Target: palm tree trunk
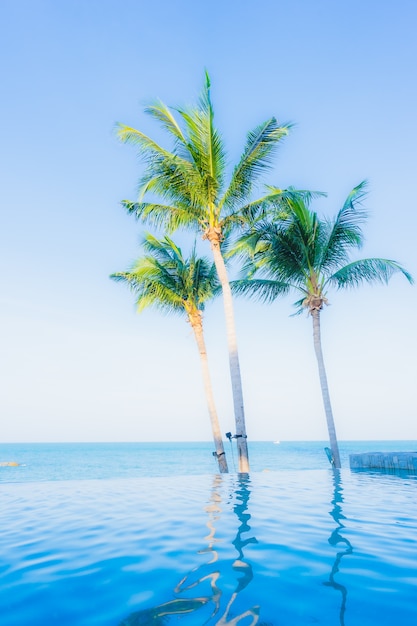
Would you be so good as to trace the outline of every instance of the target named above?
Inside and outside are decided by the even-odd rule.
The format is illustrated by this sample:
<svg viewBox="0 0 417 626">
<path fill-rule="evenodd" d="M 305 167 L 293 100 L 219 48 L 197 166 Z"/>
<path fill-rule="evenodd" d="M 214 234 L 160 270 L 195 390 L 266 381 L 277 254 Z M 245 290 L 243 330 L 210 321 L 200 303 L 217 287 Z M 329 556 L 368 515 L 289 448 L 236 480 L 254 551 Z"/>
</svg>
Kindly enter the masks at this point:
<svg viewBox="0 0 417 626">
<path fill-rule="evenodd" d="M 340 457 L 336 433 L 332 410 L 324 362 L 321 343 L 320 314 L 320 310 L 316 309 L 310 310 L 313 321 L 313 331 L 314 347 L 317 360 L 323 401 L 325 412 L 331 449 L 335 468 L 340 468 L 341 466 Z"/>
<path fill-rule="evenodd" d="M 202 369 L 204 386 L 209 413 L 216 453 L 215 453 L 221 473 L 228 473 L 228 467 L 222 439 L 220 427 L 212 389 L 210 374 L 201 318 L 201 311 L 197 314 L 193 315 L 189 315 L 189 320 L 194 332 L 200 356 Z"/>
<path fill-rule="evenodd" d="M 226 325 L 229 354 L 229 362 L 231 378 L 234 407 L 239 469 L 239 473 L 248 473 L 250 469 L 248 452 L 244 410 L 243 394 L 236 336 L 233 306 L 232 295 L 226 267 L 224 261 L 220 248 L 220 238 L 218 233 L 210 233 L 206 236 L 209 239 L 218 276 L 222 288 Z"/>
</svg>

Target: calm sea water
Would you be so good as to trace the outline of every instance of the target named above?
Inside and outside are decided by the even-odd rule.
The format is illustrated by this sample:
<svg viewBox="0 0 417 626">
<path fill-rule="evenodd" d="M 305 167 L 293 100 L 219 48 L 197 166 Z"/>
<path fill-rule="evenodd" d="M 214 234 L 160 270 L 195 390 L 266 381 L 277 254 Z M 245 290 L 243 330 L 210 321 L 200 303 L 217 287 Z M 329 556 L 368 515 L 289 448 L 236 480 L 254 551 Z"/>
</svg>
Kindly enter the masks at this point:
<svg viewBox="0 0 417 626">
<path fill-rule="evenodd" d="M 19 482 L 51 480 L 73 480 L 146 477 L 216 473 L 218 465 L 212 455 L 213 444 L 208 442 L 197 443 L 130 443 L 0 444 L 0 461 L 14 461 L 19 463 L 19 467 L 0 467 L 0 482 Z M 325 442 L 282 442 L 278 445 L 271 442 L 250 442 L 249 447 L 251 472 L 297 469 L 328 469 L 329 463 L 324 452 Z M 351 442 L 340 442 L 340 452 L 343 466 L 349 467 L 349 454 L 368 451 L 417 450 L 417 441 Z M 230 472 L 236 472 L 237 459 L 235 445 L 225 442 L 226 450 Z"/>
<path fill-rule="evenodd" d="M 1 445 L 0 459 L 23 463 L 18 467 L 0 467 L 0 615 L 4 626 L 45 626 L 155 626 L 182 623 L 186 625 L 333 626 L 387 626 L 393 624 L 414 624 L 417 620 L 417 477 L 376 472 L 351 472 L 345 460 L 349 452 L 376 450 L 417 450 L 417 442 L 341 443 L 345 470 L 331 470 L 320 443 L 254 443 L 250 447 L 252 470 L 251 476 L 217 475 L 210 444 L 95 444 Z"/>
</svg>

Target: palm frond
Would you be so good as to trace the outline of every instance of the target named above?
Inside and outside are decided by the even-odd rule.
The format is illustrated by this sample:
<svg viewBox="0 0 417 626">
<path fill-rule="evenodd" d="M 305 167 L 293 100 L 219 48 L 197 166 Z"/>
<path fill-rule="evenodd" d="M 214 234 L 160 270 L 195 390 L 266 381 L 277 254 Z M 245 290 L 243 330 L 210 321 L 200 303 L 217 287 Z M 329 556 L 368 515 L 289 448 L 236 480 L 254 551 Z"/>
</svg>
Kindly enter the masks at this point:
<svg viewBox="0 0 417 626">
<path fill-rule="evenodd" d="M 117 131 L 116 133 L 119 139 L 124 143 L 129 143 L 138 147 L 139 147 L 141 155 L 156 157 L 157 156 L 169 156 L 172 154 L 163 148 L 149 137 L 140 131 L 126 125 L 119 123 L 116 124 Z"/>
<path fill-rule="evenodd" d="M 356 186 L 352 190 L 348 195 L 345 201 L 342 209 L 350 205 L 353 208 L 355 208 L 362 205 L 363 201 L 367 197 L 368 193 L 368 187 L 369 185 L 367 180 L 363 180 Z"/>
<path fill-rule="evenodd" d="M 340 269 L 327 279 L 326 283 L 336 286 L 337 288 L 352 287 L 356 287 L 364 283 L 376 283 L 387 284 L 392 276 L 397 273 L 401 273 L 406 278 L 411 285 L 414 281 L 412 277 L 400 264 L 392 260 L 380 258 L 369 258 L 352 262 Z"/>
<path fill-rule="evenodd" d="M 167 275 L 161 277 L 157 264 L 149 263 L 149 259 L 143 259 L 143 263 L 138 263 L 128 272 L 121 272 L 110 275 L 113 280 L 126 283 L 135 296 L 137 311 L 141 312 L 146 308 L 152 306 L 167 314 L 177 314 L 184 315 L 185 311 L 181 297 L 176 292 L 174 286 Z"/>
<path fill-rule="evenodd" d="M 135 202 L 124 200 L 121 204 L 129 214 L 133 215 L 139 220 L 159 227 L 162 226 L 166 228 L 168 232 L 172 232 L 180 227 L 191 228 L 197 225 L 198 227 L 203 219 L 204 221 L 204 215 L 196 208 L 194 212 L 192 207 L 173 205 L 166 205 L 157 203 L 145 202 Z"/>
<path fill-rule="evenodd" d="M 176 120 L 169 107 L 159 100 L 145 107 L 145 112 L 160 123 L 164 129 L 178 141 L 182 144 L 186 144 L 187 140 L 183 133 L 181 128 Z"/>
<path fill-rule="evenodd" d="M 244 234 L 239 237 L 229 248 L 226 255 L 228 258 L 237 257 L 241 259 L 249 257 L 253 258 L 256 250 L 257 245 L 261 238 L 262 233 L 256 230 L 250 230 Z"/>
<path fill-rule="evenodd" d="M 165 263 L 168 267 L 170 263 L 177 269 L 184 266 L 185 262 L 180 248 L 166 234 L 161 240 L 149 233 L 145 233 L 142 243 L 143 250 L 153 257 L 162 265 Z"/>
<path fill-rule="evenodd" d="M 302 236 L 298 232 L 294 233 L 295 227 L 292 221 L 290 227 L 285 223 L 264 220 L 256 223 L 253 227 L 238 239 L 231 254 L 239 257 L 243 263 L 244 269 L 253 273 L 254 268 L 261 272 L 266 278 L 275 280 L 279 282 L 289 282 L 301 285 L 308 275 L 310 265 L 308 256 L 310 251 Z"/>
<path fill-rule="evenodd" d="M 299 194 L 291 189 L 283 198 L 283 206 L 281 218 L 276 220 L 274 230 L 267 225 L 265 230 L 271 243 L 271 252 L 273 260 L 272 265 L 275 273 L 285 271 L 286 278 L 298 284 L 310 277 L 316 264 L 319 246 L 321 225 L 316 213 L 310 210 L 304 201 L 303 194 Z"/>
<path fill-rule="evenodd" d="M 280 296 L 285 295 L 290 291 L 291 287 L 288 283 L 271 280 L 259 279 L 254 278 L 250 279 L 244 279 L 231 281 L 232 294 L 246 296 L 265 303 L 270 303 Z"/>
<path fill-rule="evenodd" d="M 279 213 L 285 213 L 291 205 L 291 202 L 302 202 L 307 209 L 314 199 L 325 197 L 328 196 L 326 192 L 307 190 L 298 189 L 292 186 L 285 189 L 278 188 L 274 186 L 267 185 L 268 195 L 269 200 L 273 207 L 277 209 Z"/>
<path fill-rule="evenodd" d="M 139 258 L 127 272 L 119 272 L 111 275 L 112 279 L 121 282 L 125 282 L 135 294 L 138 313 L 151 305 L 167 313 L 187 313 L 204 310 L 205 303 L 219 293 L 220 287 L 214 264 L 206 259 L 197 257 L 195 242 L 189 258 L 184 258 L 181 249 L 167 236 L 160 240 L 148 233 L 144 237 L 143 246 L 146 256 Z"/>
<path fill-rule="evenodd" d="M 272 165 L 272 158 L 279 143 L 283 138 L 287 136 L 292 125 L 290 123 L 279 125 L 275 118 L 271 118 L 248 133 L 246 144 L 242 157 L 233 172 L 231 180 L 224 196 L 219 205 L 227 208 L 229 212 L 235 210 L 236 205 L 246 201 L 252 190 L 254 184 L 262 173 Z"/>
<path fill-rule="evenodd" d="M 251 229 L 255 223 L 264 220 L 281 222 L 289 218 L 290 212 L 288 205 L 292 200 L 297 199 L 309 202 L 316 197 L 321 197 L 326 195 L 325 193 L 305 190 L 299 190 L 292 187 L 284 190 L 268 186 L 265 188 L 270 192 L 257 199 L 238 207 L 223 218 L 222 223 L 222 228 L 231 230 L 237 227 L 241 229 Z"/>
<path fill-rule="evenodd" d="M 367 212 L 361 208 L 363 200 L 366 196 L 366 181 L 363 181 L 351 191 L 334 221 L 326 220 L 325 230 L 328 236 L 322 242 L 322 249 L 320 265 L 322 270 L 328 273 L 333 271 L 348 261 L 351 250 L 355 248 L 359 249 L 363 245 L 364 235 L 361 227 L 367 217 Z"/>
<path fill-rule="evenodd" d="M 168 151 L 144 134 L 133 128 L 119 124 L 118 136 L 124 143 L 131 143 L 139 148 L 139 155 L 145 159 L 147 166 L 145 173 L 140 184 L 139 194 L 142 199 L 145 193 L 151 190 L 165 199 L 195 204 L 202 201 L 206 202 L 204 183 L 201 173 L 194 162 L 192 150 L 185 151 L 184 146 L 188 149 L 190 145 L 184 144 L 185 140 L 178 125 L 177 138 L 183 137 L 179 143 L 182 147 L 181 154 Z M 157 112 L 162 120 L 163 114 L 162 108 L 157 109 L 156 105 L 152 111 L 156 116 Z M 169 119 L 173 120 L 171 125 L 173 130 L 175 121 L 173 116 Z M 170 121 L 167 117 L 166 123 L 167 127 Z"/>
<path fill-rule="evenodd" d="M 192 156 L 193 162 L 201 178 L 201 184 L 204 191 L 206 204 L 215 204 L 223 184 L 225 165 L 225 152 L 221 136 L 214 124 L 214 113 L 210 95 L 210 80 L 207 72 L 205 83 L 197 104 L 194 108 L 183 109 L 177 109 L 185 124 L 187 131 L 188 142 L 187 146 Z"/>
<path fill-rule="evenodd" d="M 270 201 L 270 196 L 267 194 L 263 196 L 245 204 L 243 206 L 238 205 L 223 218 L 223 225 L 225 226 L 230 224 L 233 227 L 237 226 L 241 228 L 249 228 L 258 220 L 265 219 L 272 204 Z"/>
<path fill-rule="evenodd" d="M 288 281 L 298 285 L 304 283 L 311 274 L 312 258 L 315 249 L 308 245 L 308 234 L 302 233 L 295 237 L 292 229 L 285 231 L 280 229 L 273 237 L 268 248 L 264 265 L 275 279 Z"/>
<path fill-rule="evenodd" d="M 193 162 L 181 157 L 171 154 L 148 160 L 148 165 L 141 183 L 143 185 L 148 184 L 148 181 L 152 180 L 152 191 L 164 198 L 174 202 L 188 202 L 193 204 L 205 202 L 206 197 L 206 193 L 203 180 L 200 173 Z"/>
<path fill-rule="evenodd" d="M 290 315 L 290 317 L 294 317 L 298 316 L 304 312 L 305 308 L 304 304 L 307 293 L 308 292 L 304 292 L 304 294 L 302 298 L 297 301 L 293 303 L 293 307 L 296 309 L 295 312 Z"/>
</svg>

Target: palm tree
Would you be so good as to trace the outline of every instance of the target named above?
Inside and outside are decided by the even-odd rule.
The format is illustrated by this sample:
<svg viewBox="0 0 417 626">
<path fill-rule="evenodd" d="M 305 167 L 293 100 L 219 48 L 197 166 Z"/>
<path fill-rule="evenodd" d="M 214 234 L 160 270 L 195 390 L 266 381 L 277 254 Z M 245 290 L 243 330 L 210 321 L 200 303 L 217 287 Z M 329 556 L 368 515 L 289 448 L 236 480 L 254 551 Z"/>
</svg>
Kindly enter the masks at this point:
<svg viewBox="0 0 417 626">
<path fill-rule="evenodd" d="M 123 201 L 124 208 L 139 219 L 163 226 L 170 232 L 180 227 L 191 228 L 200 232 L 210 243 L 218 276 L 222 287 L 227 333 L 240 472 L 249 472 L 249 463 L 242 388 L 231 291 L 228 275 L 221 247 L 222 241 L 234 228 L 240 225 L 244 216 L 256 214 L 266 202 L 273 201 L 277 191 L 271 188 L 263 198 L 252 200 L 252 191 L 261 174 L 270 166 L 272 156 L 279 143 L 289 132 L 290 124 L 281 125 L 272 117 L 249 133 L 243 154 L 227 182 L 226 157 L 223 139 L 214 125 L 214 116 L 210 93 L 210 80 L 206 71 L 204 87 L 196 107 L 187 109 L 176 108 L 177 119 L 170 108 L 159 101 L 147 107 L 144 111 L 162 125 L 163 129 L 173 141 L 173 149 L 167 150 L 137 129 L 118 124 L 118 136 L 123 142 L 135 144 L 145 161 L 146 169 L 139 185 L 139 198 L 137 202 Z"/>
<path fill-rule="evenodd" d="M 241 238 L 235 252 L 246 255 L 246 268 L 252 277 L 232 284 L 234 292 L 255 296 L 264 301 L 273 301 L 277 297 L 293 290 L 301 294 L 301 299 L 296 302 L 297 312 L 307 309 L 312 318 L 314 345 L 331 448 L 331 461 L 337 469 L 341 464 L 321 344 L 320 315 L 324 304 L 328 304 L 327 293 L 330 287 L 342 288 L 356 287 L 364 283 L 387 283 L 394 273 L 402 273 L 411 284 L 413 280 L 408 272 L 395 261 L 379 258 L 369 258 L 349 262 L 351 252 L 362 246 L 364 238 L 361 226 L 366 219 L 366 212 L 361 208 L 366 192 L 366 182 L 362 182 L 352 190 L 334 220 L 320 219 L 308 206 L 309 202 L 299 196 L 288 193 L 281 203 L 281 212 L 277 219 L 256 222 L 251 231 Z"/>
<path fill-rule="evenodd" d="M 160 240 L 147 233 L 143 245 L 148 254 L 137 261 L 129 271 L 111 274 L 111 278 L 127 283 L 136 295 L 137 309 L 139 313 L 149 306 L 154 306 L 165 312 L 185 315 L 193 330 L 200 356 L 206 397 L 215 447 L 214 455 L 218 459 L 220 473 L 228 473 L 228 468 L 212 388 L 203 331 L 203 312 L 205 303 L 218 292 L 219 286 L 214 265 L 203 258 L 198 258 L 194 247 L 189 258 L 185 259 L 180 248 L 168 237 Z"/>
</svg>

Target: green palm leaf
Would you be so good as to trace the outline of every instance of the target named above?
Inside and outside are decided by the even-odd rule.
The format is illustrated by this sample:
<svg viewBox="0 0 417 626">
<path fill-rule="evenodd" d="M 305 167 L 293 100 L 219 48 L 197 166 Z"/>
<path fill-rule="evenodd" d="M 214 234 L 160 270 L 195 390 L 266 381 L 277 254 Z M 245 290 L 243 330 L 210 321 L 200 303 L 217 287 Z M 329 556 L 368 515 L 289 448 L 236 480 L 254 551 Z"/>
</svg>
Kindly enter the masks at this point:
<svg viewBox="0 0 417 626">
<path fill-rule="evenodd" d="M 163 129 L 167 131 L 171 135 L 172 135 L 179 145 L 186 145 L 187 141 L 183 133 L 181 128 L 177 122 L 169 107 L 167 107 L 162 101 L 157 101 L 145 107 L 145 112 L 160 123 Z"/>
<path fill-rule="evenodd" d="M 414 282 L 412 277 L 401 265 L 394 261 L 386 259 L 376 258 L 360 259 L 341 268 L 327 279 L 326 284 L 333 285 L 338 288 L 351 287 L 356 287 L 364 283 L 374 283 L 387 284 L 392 276 L 397 273 L 401 274 L 407 279 L 410 284 Z"/>
<path fill-rule="evenodd" d="M 196 207 L 194 212 L 177 205 L 166 205 L 157 203 L 143 202 L 133 202 L 125 200 L 122 204 L 126 211 L 145 223 L 150 223 L 157 226 L 162 226 L 166 228 L 168 232 L 172 232 L 182 226 L 186 227 L 193 224 L 198 224 L 206 218 Z"/>
<path fill-rule="evenodd" d="M 350 205 L 356 209 L 357 207 L 362 205 L 363 201 L 365 200 L 368 195 L 368 181 L 364 180 L 352 189 L 352 190 L 348 195 L 344 203 L 342 210 Z"/>
<path fill-rule="evenodd" d="M 292 286 L 285 282 L 280 282 L 273 280 L 259 279 L 253 278 L 255 279 L 246 280 L 242 279 L 233 281 L 231 283 L 232 292 L 237 295 L 244 295 L 265 303 L 269 303 L 275 300 L 278 296 L 287 294 Z"/>
<path fill-rule="evenodd" d="M 127 272 L 120 272 L 110 275 L 113 280 L 126 283 L 136 295 L 136 302 L 139 313 L 151 305 L 166 313 L 173 313 L 186 314 L 191 306 L 195 310 L 204 310 L 205 303 L 219 292 L 219 285 L 214 265 L 204 258 L 198 258 L 194 247 L 189 258 L 185 259 L 180 248 L 168 237 L 160 240 L 147 233 L 143 243 L 143 247 L 147 255 L 137 260 Z"/>
<path fill-rule="evenodd" d="M 363 181 L 350 193 L 342 208 L 338 213 L 333 223 L 327 220 L 325 222 L 325 230 L 327 233 L 327 238 L 321 243 L 321 260 L 320 264 L 323 271 L 331 272 L 343 262 L 347 262 L 350 254 L 353 248 L 359 248 L 363 245 L 364 237 L 361 226 L 366 221 L 367 215 L 366 211 L 360 208 L 363 200 L 366 194 L 366 181 Z"/>
<path fill-rule="evenodd" d="M 227 190 L 219 205 L 226 207 L 228 212 L 236 211 L 237 206 L 241 205 L 251 193 L 254 184 L 258 179 L 272 164 L 272 158 L 280 141 L 287 136 L 292 124 L 279 125 L 275 118 L 271 118 L 248 133 L 247 140 L 243 155 L 233 171 L 232 177 Z"/>
<path fill-rule="evenodd" d="M 154 158 L 169 156 L 171 154 L 146 135 L 138 130 L 120 123 L 116 123 L 117 135 L 122 142 L 131 144 L 139 147 L 140 151 Z"/>
</svg>

